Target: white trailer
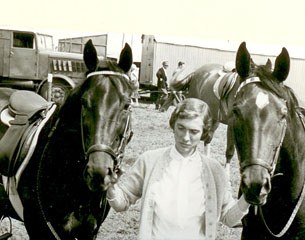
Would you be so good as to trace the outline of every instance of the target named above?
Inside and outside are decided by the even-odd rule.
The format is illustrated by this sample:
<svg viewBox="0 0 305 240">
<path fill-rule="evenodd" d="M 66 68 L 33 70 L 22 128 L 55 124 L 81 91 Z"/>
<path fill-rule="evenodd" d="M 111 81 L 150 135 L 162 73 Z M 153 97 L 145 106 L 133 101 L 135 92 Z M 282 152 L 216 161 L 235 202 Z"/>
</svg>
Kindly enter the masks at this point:
<svg viewBox="0 0 305 240">
<path fill-rule="evenodd" d="M 227 49 L 219 47 L 213 47 L 213 43 L 202 43 L 195 45 L 194 42 L 181 40 L 177 41 L 168 40 L 164 41 L 164 37 L 158 37 L 151 35 L 142 35 L 142 55 L 139 81 L 142 89 L 156 89 L 157 82 L 156 73 L 161 66 L 163 60 L 170 62 L 167 71 L 169 78 L 177 67 L 178 61 L 185 61 L 186 72 L 192 72 L 203 65 L 210 63 L 225 64 L 230 62 L 234 65 L 238 45 L 235 44 L 234 48 Z M 303 57 L 300 51 L 290 51 L 292 48 L 287 47 L 291 58 L 291 64 L 289 76 L 285 83 L 293 89 L 301 100 L 305 101 L 305 53 Z M 271 51 L 269 49 L 251 51 L 251 56 L 256 63 L 265 63 L 269 57 L 273 64 L 276 56 L 282 51 L 280 47 L 275 51 Z"/>
</svg>

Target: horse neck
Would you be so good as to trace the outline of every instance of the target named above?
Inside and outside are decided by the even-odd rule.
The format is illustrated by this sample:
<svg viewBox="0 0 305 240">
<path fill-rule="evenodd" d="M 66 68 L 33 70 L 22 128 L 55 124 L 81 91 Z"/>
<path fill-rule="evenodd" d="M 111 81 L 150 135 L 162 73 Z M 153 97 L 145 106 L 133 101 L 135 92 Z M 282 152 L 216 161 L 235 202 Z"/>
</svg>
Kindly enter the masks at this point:
<svg viewBox="0 0 305 240">
<path fill-rule="evenodd" d="M 189 84 L 192 77 L 194 73 L 191 73 L 189 74 L 185 77 L 183 79 L 179 80 L 176 78 L 180 75 L 179 74 L 172 79 L 170 83 L 170 87 L 174 90 L 178 91 L 183 89 L 187 88 L 188 84 Z"/>
<path fill-rule="evenodd" d="M 304 183 L 305 179 L 305 149 L 304 145 L 305 135 L 305 130 L 301 120 L 296 114 L 296 117 L 288 122 L 286 133 L 279 158 L 279 164 L 283 166 L 281 166 L 281 171 L 283 171 L 285 176 L 289 178 L 291 183 L 292 188 L 295 193 L 295 197 L 297 197 Z"/>
<path fill-rule="evenodd" d="M 74 136 L 74 138 L 69 140 L 70 141 L 75 143 L 79 139 L 75 137 L 81 136 L 80 132 L 81 130 L 81 105 L 80 101 L 73 99 L 74 100 L 69 99 L 68 98 L 66 102 L 59 111 L 57 120 L 54 133 L 55 137 L 59 138 L 59 141 L 65 141 L 62 139 L 67 139 Z"/>
</svg>

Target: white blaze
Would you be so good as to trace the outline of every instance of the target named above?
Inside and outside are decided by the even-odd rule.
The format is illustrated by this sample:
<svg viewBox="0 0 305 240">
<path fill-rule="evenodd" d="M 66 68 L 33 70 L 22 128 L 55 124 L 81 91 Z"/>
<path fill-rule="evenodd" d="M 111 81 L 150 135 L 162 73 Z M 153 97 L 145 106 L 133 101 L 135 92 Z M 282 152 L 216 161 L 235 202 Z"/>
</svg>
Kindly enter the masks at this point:
<svg viewBox="0 0 305 240">
<path fill-rule="evenodd" d="M 257 95 L 256 100 L 256 104 L 258 107 L 258 108 L 262 109 L 267 105 L 269 104 L 269 98 L 267 94 L 261 92 Z"/>
</svg>

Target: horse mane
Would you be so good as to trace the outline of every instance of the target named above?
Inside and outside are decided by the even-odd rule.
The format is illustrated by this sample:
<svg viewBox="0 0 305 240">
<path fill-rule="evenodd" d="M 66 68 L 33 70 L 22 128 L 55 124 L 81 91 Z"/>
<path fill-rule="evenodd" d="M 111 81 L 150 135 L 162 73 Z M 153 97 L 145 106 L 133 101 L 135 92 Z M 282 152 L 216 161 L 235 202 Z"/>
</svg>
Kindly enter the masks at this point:
<svg viewBox="0 0 305 240">
<path fill-rule="evenodd" d="M 86 76 L 91 73 L 97 71 L 102 71 L 106 70 L 118 72 L 123 73 L 125 72 L 120 68 L 116 62 L 112 60 L 106 59 L 107 60 L 100 61 L 96 69 L 94 70 L 89 70 L 86 72 Z"/>
</svg>

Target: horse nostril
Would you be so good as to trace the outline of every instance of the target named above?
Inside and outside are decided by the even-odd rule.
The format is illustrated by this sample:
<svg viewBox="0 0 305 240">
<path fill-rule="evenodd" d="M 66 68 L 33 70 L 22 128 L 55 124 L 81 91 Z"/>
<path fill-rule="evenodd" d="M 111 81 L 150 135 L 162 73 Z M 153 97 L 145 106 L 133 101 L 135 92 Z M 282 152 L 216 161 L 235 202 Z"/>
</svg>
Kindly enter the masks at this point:
<svg viewBox="0 0 305 240">
<path fill-rule="evenodd" d="M 243 187 L 245 187 L 249 188 L 250 184 L 249 180 L 248 175 L 244 174 L 242 174 L 241 179 L 242 181 L 241 182 Z"/>
<path fill-rule="evenodd" d="M 265 190 L 266 188 L 267 193 L 271 191 L 271 180 L 268 176 L 265 180 L 264 184 Z"/>
<path fill-rule="evenodd" d="M 105 176 L 110 175 L 110 177 L 113 173 L 112 169 L 109 167 L 105 169 Z"/>
</svg>

